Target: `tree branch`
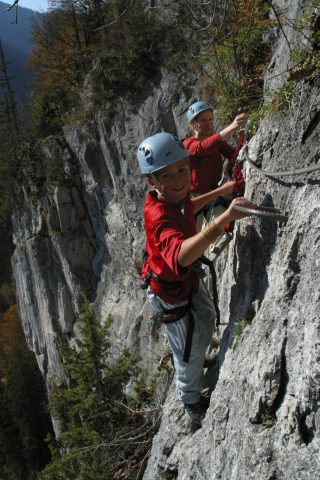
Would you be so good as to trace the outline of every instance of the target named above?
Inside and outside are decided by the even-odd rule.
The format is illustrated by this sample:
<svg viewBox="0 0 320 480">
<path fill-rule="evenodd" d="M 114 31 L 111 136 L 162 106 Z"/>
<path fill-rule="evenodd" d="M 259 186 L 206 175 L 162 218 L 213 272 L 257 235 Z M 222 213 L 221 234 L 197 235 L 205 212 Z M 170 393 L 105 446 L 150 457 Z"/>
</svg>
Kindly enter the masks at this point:
<svg viewBox="0 0 320 480">
<path fill-rule="evenodd" d="M 15 0 L 13 4 L 12 5 L 8 5 L 10 6 L 4 10 L 4 12 L 8 12 L 9 11 L 16 6 L 17 7 L 19 3 L 19 0 Z"/>
<path fill-rule="evenodd" d="M 117 18 L 109 23 L 95 29 L 94 31 L 98 31 L 102 29 L 110 26 L 118 22 L 120 18 L 128 12 L 132 5 L 134 1 L 135 0 L 131 0 L 128 6 L 119 14 Z"/>
</svg>

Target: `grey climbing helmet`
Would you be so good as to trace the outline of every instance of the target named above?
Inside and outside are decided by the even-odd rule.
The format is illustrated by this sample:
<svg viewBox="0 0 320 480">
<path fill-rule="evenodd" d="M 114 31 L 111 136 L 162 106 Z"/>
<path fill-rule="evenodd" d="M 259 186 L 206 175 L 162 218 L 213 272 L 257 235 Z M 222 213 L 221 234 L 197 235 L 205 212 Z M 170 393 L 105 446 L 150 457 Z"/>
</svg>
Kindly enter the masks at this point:
<svg viewBox="0 0 320 480">
<path fill-rule="evenodd" d="M 190 123 L 200 112 L 207 110 L 213 110 L 211 106 L 207 102 L 201 101 L 199 101 L 194 103 L 188 108 L 187 113 L 187 117 Z"/>
<path fill-rule="evenodd" d="M 142 174 L 151 174 L 171 164 L 188 157 L 189 155 L 187 150 L 179 139 L 170 133 L 161 132 L 163 133 L 158 133 L 145 139 L 138 148 L 137 155 L 140 169 Z"/>
</svg>

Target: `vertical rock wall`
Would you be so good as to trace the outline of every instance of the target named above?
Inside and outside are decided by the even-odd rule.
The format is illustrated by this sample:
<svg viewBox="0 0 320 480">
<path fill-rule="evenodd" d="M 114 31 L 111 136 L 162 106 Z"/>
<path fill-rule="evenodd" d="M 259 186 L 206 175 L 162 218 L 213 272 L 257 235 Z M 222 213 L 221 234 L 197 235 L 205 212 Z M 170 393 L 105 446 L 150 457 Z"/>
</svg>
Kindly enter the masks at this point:
<svg viewBox="0 0 320 480">
<path fill-rule="evenodd" d="M 213 389 L 210 405 L 201 429 L 193 433 L 187 417 L 171 392 L 164 409 L 162 425 L 154 440 L 152 455 L 144 478 L 150 480 L 165 472 L 178 479 L 225 480 L 269 480 L 274 479 L 315 480 L 320 478 L 319 449 L 320 445 L 319 416 L 320 388 L 319 326 L 320 304 L 319 284 L 320 218 L 319 194 L 320 171 L 303 175 L 281 178 L 263 176 L 246 166 L 246 196 L 258 203 L 279 208 L 288 214 L 288 222 L 284 224 L 255 217 L 238 222 L 232 242 L 217 263 L 222 323 L 220 330 L 221 344 L 219 355 L 219 368 L 206 371 L 207 384 Z M 320 128 L 319 123 L 306 141 L 302 143 L 302 138 L 314 116 L 314 111 L 310 111 L 310 104 L 319 104 L 319 88 L 305 83 L 297 86 L 297 93 L 290 112 L 284 117 L 272 117 L 266 122 L 249 145 L 249 155 L 254 159 L 259 152 L 261 168 L 271 171 L 278 171 L 318 164 Z M 235 324 L 244 319 L 248 322 L 240 337 L 235 337 Z"/>
<path fill-rule="evenodd" d="M 149 325 L 142 317 L 153 315 L 145 304 L 145 296 L 139 287 L 139 275 L 145 238 L 143 226 L 142 209 L 147 183 L 139 174 L 136 153 L 137 147 L 144 137 L 163 130 L 170 131 L 181 136 L 185 126 L 185 112 L 188 102 L 184 95 L 179 93 L 175 79 L 165 74 L 148 85 L 140 96 L 130 102 L 122 100 L 97 116 L 94 126 L 79 125 L 65 130 L 65 138 L 49 139 L 43 152 L 42 165 L 47 175 L 44 184 L 37 188 L 30 182 L 25 188 L 17 204 L 13 220 L 15 249 L 12 262 L 21 317 L 28 344 L 36 354 L 41 369 L 49 384 L 52 378 L 61 375 L 57 350 L 57 338 L 62 335 L 68 342 L 77 333 L 76 322 L 85 295 L 94 306 L 99 319 L 103 321 L 110 314 L 113 319 L 114 348 L 128 346 L 148 359 L 146 367 L 153 371 L 158 360 L 157 349 L 162 346 L 152 345 L 157 319 L 153 319 Z M 52 165 L 58 158 L 61 171 L 52 174 Z"/>
<path fill-rule="evenodd" d="M 165 478 L 223 480 L 315 480 L 320 478 L 319 451 L 319 403 L 320 399 L 319 316 L 320 309 L 319 280 L 319 171 L 301 176 L 271 178 L 261 175 L 246 164 L 246 196 L 258 203 L 277 207 L 288 214 L 288 223 L 283 225 L 263 219 L 249 218 L 237 225 L 233 240 L 217 264 L 222 321 L 219 367 L 206 373 L 207 384 L 213 391 L 210 405 L 202 428 L 194 433 L 181 406 L 175 401 L 173 384 L 164 405 L 161 426 L 154 440 L 145 480 Z M 108 315 L 112 314 L 114 347 L 128 346 L 142 355 L 150 372 L 154 369 L 163 345 L 162 331 L 139 289 L 138 271 L 144 242 L 142 207 L 146 186 L 138 174 L 135 154 L 138 143 L 146 136 L 162 130 L 171 131 L 183 136 L 187 127 L 184 113 L 189 103 L 171 77 L 163 76 L 131 102 L 118 101 L 115 112 L 99 115 L 92 131 L 82 124 L 66 131 L 64 140 L 52 139 L 44 151 L 43 166 L 49 165 L 53 149 L 62 160 L 64 181 L 46 184 L 36 196 L 32 185 L 26 186 L 14 216 L 15 248 L 13 267 L 22 322 L 29 346 L 34 350 L 48 385 L 53 377 L 61 375 L 56 345 L 61 332 L 68 341 L 77 333 L 76 322 L 84 293 L 93 304 L 101 321 Z M 269 116 L 249 144 L 248 153 L 262 169 L 274 171 L 319 164 L 319 84 L 306 79 L 295 84 L 295 94 L 287 113 Z M 287 42 L 298 41 L 298 32 L 288 29 L 285 40 L 282 36 L 266 74 L 266 96 L 283 82 L 290 52 Z M 286 10 L 288 16 L 298 18 L 304 2 L 293 1 L 272 3 Z M 244 318 L 248 324 L 234 343 L 235 323 Z"/>
<path fill-rule="evenodd" d="M 213 389 L 210 405 L 201 429 L 193 432 L 181 406 L 176 403 L 172 389 L 165 406 L 161 428 L 154 440 L 152 452 L 144 479 L 175 478 L 186 480 L 315 480 L 320 478 L 319 448 L 320 444 L 320 359 L 319 355 L 320 335 L 319 321 L 320 311 L 319 277 L 320 231 L 320 208 L 319 199 L 320 171 L 302 175 L 272 177 L 261 175 L 246 162 L 244 168 L 246 176 L 246 196 L 259 204 L 276 207 L 288 215 L 288 222 L 284 224 L 254 217 L 238 222 L 233 240 L 217 263 L 222 324 L 220 328 L 221 345 L 219 355 L 219 367 L 206 371 L 206 383 Z M 287 112 L 270 114 L 263 122 L 257 134 L 249 142 L 248 153 L 261 169 L 271 172 L 291 170 L 307 166 L 320 166 L 319 80 L 304 79 L 294 85 L 294 95 Z M 281 37 L 266 76 L 266 95 L 270 96 L 269 86 L 279 87 L 279 76 L 284 81 L 289 62 L 288 42 L 298 42 L 298 32 L 288 29 L 286 39 Z M 297 22 L 302 6 L 297 2 L 277 2 L 291 20 Z M 242 320 L 245 326 L 243 333 L 236 334 L 236 324 Z"/>
</svg>

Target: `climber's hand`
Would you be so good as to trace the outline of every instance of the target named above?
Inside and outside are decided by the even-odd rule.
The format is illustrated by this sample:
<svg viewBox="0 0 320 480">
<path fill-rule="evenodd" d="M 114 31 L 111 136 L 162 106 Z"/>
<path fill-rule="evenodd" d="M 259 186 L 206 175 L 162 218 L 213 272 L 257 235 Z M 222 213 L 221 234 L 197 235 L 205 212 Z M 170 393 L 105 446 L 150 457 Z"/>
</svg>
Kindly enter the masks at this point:
<svg viewBox="0 0 320 480">
<path fill-rule="evenodd" d="M 249 214 L 237 211 L 235 208 L 236 205 L 238 205 L 249 208 L 253 209 L 257 208 L 255 204 L 249 200 L 243 197 L 238 197 L 233 200 L 228 208 L 222 215 L 226 216 L 225 217 L 224 220 L 227 224 L 231 221 L 238 220 L 246 217 L 250 215 Z"/>
<path fill-rule="evenodd" d="M 242 113 L 238 115 L 237 115 L 232 123 L 233 128 L 234 130 L 243 129 L 245 126 L 248 120 L 248 114 L 246 113 Z"/>
</svg>

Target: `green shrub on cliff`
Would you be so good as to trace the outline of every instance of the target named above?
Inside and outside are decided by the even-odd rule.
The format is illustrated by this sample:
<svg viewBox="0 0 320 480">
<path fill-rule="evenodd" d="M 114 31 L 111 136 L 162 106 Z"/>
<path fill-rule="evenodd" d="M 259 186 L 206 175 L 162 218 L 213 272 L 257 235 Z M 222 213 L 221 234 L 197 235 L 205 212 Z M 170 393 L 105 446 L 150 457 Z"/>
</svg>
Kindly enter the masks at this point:
<svg viewBox="0 0 320 480">
<path fill-rule="evenodd" d="M 99 325 L 92 309 L 87 304 L 78 322 L 80 336 L 75 339 L 73 346 L 65 346 L 60 349 L 62 363 L 66 374 L 66 380 L 59 386 L 54 386 L 51 392 L 50 401 L 53 416 L 60 426 L 61 432 L 57 439 L 51 439 L 50 444 L 53 457 L 52 461 L 38 477 L 42 480 L 87 480 L 123 478 L 136 478 L 137 473 L 143 470 L 146 456 L 152 440 L 153 429 L 151 419 L 146 418 L 141 410 L 142 406 L 152 400 L 152 394 L 144 395 L 147 390 L 141 383 L 143 375 L 138 366 L 139 357 L 129 353 L 125 348 L 116 360 L 110 360 L 110 340 L 108 331 L 111 321 L 110 317 L 104 325 Z M 136 394 L 130 395 L 126 394 L 126 388 L 129 383 L 134 387 L 136 381 Z"/>
</svg>

